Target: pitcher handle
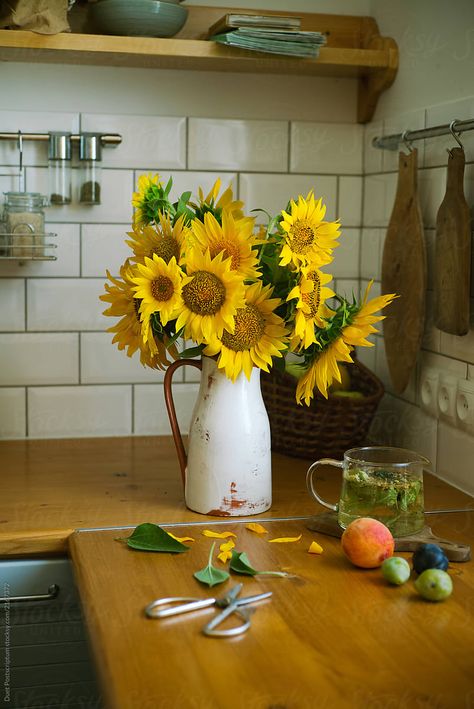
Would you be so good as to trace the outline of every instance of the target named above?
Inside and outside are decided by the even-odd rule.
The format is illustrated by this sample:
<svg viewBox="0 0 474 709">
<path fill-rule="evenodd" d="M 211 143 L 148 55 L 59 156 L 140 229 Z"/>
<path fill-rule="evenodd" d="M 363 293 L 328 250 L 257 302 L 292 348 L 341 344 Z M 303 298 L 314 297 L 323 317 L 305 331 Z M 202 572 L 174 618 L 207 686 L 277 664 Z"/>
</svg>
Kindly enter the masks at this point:
<svg viewBox="0 0 474 709">
<path fill-rule="evenodd" d="M 332 459 L 321 459 L 312 464 L 307 471 L 306 479 L 307 489 L 317 502 L 328 509 L 337 513 L 338 511 L 338 505 L 328 503 L 321 498 L 315 489 L 313 483 L 313 473 L 320 465 L 331 465 L 335 467 L 342 468 L 343 466 L 343 462 Z"/>
<path fill-rule="evenodd" d="M 172 393 L 172 380 L 174 372 L 181 366 L 189 365 L 197 368 L 202 369 L 202 362 L 191 359 L 183 359 L 174 361 L 167 369 L 164 378 L 164 391 L 165 401 L 177 454 L 180 467 L 183 486 L 185 485 L 185 476 L 187 461 L 187 456 L 180 431 L 175 409 Z"/>
</svg>

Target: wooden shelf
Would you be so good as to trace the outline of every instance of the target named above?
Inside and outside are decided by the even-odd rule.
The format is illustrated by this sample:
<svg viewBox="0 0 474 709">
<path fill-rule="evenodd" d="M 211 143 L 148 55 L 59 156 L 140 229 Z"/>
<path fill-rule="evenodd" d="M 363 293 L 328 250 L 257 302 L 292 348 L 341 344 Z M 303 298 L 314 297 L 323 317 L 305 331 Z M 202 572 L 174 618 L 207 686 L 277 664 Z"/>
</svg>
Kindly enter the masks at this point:
<svg viewBox="0 0 474 709">
<path fill-rule="evenodd" d="M 188 21 L 180 34 L 171 39 L 108 36 L 79 32 L 43 35 L 21 30 L 0 30 L 0 61 L 51 63 L 211 71 L 242 72 L 268 74 L 291 74 L 330 77 L 357 77 L 359 84 L 358 121 L 364 123 L 371 119 L 379 96 L 394 80 L 398 66 L 398 50 L 394 40 L 380 36 L 376 23 L 372 18 L 309 14 L 303 16 L 302 29 L 315 29 L 329 33 L 327 46 L 321 49 L 318 59 L 288 58 L 225 47 L 204 39 L 206 30 L 227 8 L 190 7 Z"/>
</svg>

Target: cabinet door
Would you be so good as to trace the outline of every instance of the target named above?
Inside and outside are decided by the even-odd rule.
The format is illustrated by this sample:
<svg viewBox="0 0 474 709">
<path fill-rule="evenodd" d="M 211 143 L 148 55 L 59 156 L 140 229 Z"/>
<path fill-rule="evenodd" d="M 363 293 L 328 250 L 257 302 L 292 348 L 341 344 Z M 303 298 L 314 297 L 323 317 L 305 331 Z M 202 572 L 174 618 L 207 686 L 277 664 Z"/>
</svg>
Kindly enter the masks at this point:
<svg viewBox="0 0 474 709">
<path fill-rule="evenodd" d="M 0 694 L 0 706 L 22 709 L 63 707 L 89 709 L 100 709 L 101 703 L 82 619 L 79 597 L 74 582 L 71 566 L 67 559 L 36 559 L 30 560 L 0 560 L 0 670 L 5 691 Z"/>
</svg>

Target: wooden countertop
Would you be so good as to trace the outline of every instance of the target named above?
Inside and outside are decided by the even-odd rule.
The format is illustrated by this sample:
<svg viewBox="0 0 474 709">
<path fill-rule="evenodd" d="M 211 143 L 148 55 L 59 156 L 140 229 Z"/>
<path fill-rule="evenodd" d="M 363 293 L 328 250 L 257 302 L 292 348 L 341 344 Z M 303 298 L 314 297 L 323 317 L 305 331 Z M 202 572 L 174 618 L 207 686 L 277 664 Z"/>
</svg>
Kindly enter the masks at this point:
<svg viewBox="0 0 474 709">
<path fill-rule="evenodd" d="M 202 521 L 203 516 L 189 511 L 185 506 L 180 473 L 172 437 L 129 437 L 86 439 L 16 441 L 0 442 L 0 463 L 2 487 L 0 497 L 0 555 L 50 554 L 67 552 L 67 538 L 77 528 L 135 525 L 145 521 L 161 523 L 170 522 Z M 308 462 L 274 455 L 274 492 L 272 509 L 265 516 L 283 517 L 311 514 L 316 506 L 306 493 L 304 481 Z"/>
<path fill-rule="evenodd" d="M 212 540 L 200 534 L 210 523 L 172 528 L 174 535 L 191 535 L 196 539 L 187 553 L 171 555 L 133 551 L 116 539 L 117 532 L 76 532 L 70 539 L 71 553 L 93 647 L 99 679 L 107 709 L 124 709 L 174 707 L 181 709 L 307 709 L 314 707 L 358 709 L 385 707 L 456 709 L 469 706 L 474 694 L 474 629 L 473 616 L 474 566 L 472 562 L 449 565 L 455 591 L 443 604 L 424 601 L 415 591 L 412 579 L 399 588 L 384 582 L 380 570 L 355 569 L 343 556 L 339 540 L 309 531 L 304 520 L 264 522 L 269 534 L 263 537 L 246 530 L 244 522 L 216 523 L 215 529 L 236 532 L 236 549 L 247 553 L 256 570 L 286 570 L 297 576 L 293 579 L 233 575 L 223 584 L 210 589 L 193 578 L 193 573 L 206 565 Z M 222 596 L 237 582 L 243 582 L 242 596 L 272 590 L 273 599 L 256 603 L 250 630 L 244 635 L 224 639 L 208 638 L 200 632 L 216 611 L 209 609 L 163 620 L 145 618 L 144 607 L 157 597 L 181 596 L 202 598 Z M 433 525 L 439 533 L 472 544 L 474 540 L 472 514 L 460 513 L 437 517 Z M 269 545 L 267 538 L 303 535 L 299 543 Z M 317 557 L 306 552 L 313 538 L 323 545 L 324 553 Z"/>
<path fill-rule="evenodd" d="M 67 553 L 67 539 L 74 529 L 133 525 L 146 521 L 161 523 L 203 521 L 203 516 L 190 511 L 185 507 L 180 474 L 172 437 L 127 437 L 84 439 L 15 441 L 0 442 L 0 465 L 2 486 L 0 498 L 0 555 L 19 555 Z M 306 492 L 305 479 L 308 461 L 273 454 L 273 505 L 264 517 L 285 517 L 310 515 L 320 511 Z M 472 499 L 438 479 L 427 476 L 431 480 L 425 491 L 426 508 L 445 507 L 466 507 L 472 503 Z M 331 469 L 320 476 L 320 493 L 328 499 L 336 501 L 339 483 L 338 471 Z"/>
</svg>

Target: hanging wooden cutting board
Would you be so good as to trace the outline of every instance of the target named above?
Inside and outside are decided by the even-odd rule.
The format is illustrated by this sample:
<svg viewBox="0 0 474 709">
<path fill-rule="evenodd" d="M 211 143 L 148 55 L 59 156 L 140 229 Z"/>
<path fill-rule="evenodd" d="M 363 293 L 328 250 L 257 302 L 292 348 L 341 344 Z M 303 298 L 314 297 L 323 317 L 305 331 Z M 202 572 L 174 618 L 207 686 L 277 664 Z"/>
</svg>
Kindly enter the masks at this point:
<svg viewBox="0 0 474 709">
<path fill-rule="evenodd" d="M 423 333 L 425 305 L 426 277 L 426 254 L 422 220 L 417 188 L 417 152 L 414 148 L 409 154 L 399 153 L 399 172 L 396 196 L 385 240 L 382 265 L 382 293 L 397 293 L 400 297 L 394 300 L 383 313 L 387 316 L 383 322 L 386 356 L 394 391 L 400 393 L 404 391 L 409 381 L 411 373 L 415 365 Z"/>
<path fill-rule="evenodd" d="M 460 336 L 468 334 L 470 314 L 470 282 L 471 248 L 470 214 L 463 187 L 465 159 L 463 148 L 455 148 L 449 151 L 446 192 L 437 215 L 434 286 L 435 325 L 445 332 Z"/>
</svg>

